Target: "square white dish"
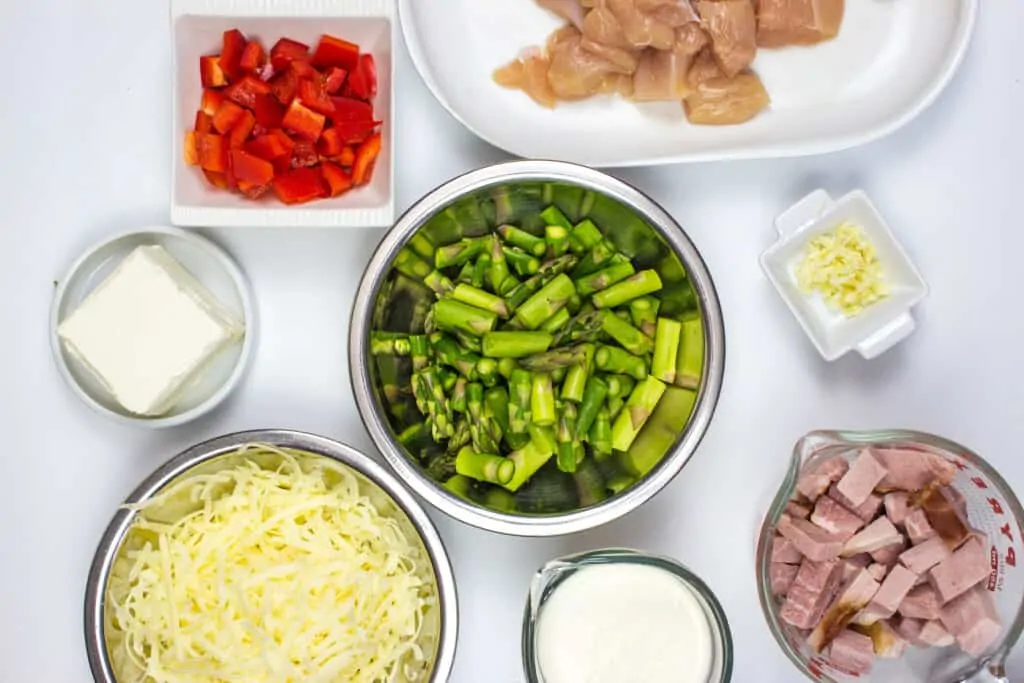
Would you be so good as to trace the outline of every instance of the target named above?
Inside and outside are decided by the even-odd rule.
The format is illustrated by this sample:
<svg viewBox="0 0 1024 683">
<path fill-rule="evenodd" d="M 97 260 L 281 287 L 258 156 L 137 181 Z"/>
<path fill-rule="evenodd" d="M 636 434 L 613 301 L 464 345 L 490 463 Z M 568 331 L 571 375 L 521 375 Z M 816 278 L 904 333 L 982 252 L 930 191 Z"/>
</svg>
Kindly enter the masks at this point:
<svg viewBox="0 0 1024 683">
<path fill-rule="evenodd" d="M 181 226 L 230 227 L 244 226 L 287 227 L 387 227 L 394 222 L 394 175 L 395 157 L 394 134 L 395 98 L 394 85 L 394 51 L 397 35 L 395 0 L 171 0 L 173 71 L 171 223 Z M 359 44 L 362 50 L 373 54 L 378 72 L 378 94 L 374 101 L 375 116 L 382 120 L 382 147 L 371 183 L 342 195 L 292 207 L 281 203 L 271 195 L 256 201 L 211 187 L 199 169 L 185 163 L 182 152 L 185 132 L 192 127 L 202 94 L 199 67 L 199 57 L 220 52 L 223 32 L 236 27 L 248 37 L 259 38 L 267 49 L 284 36 L 314 46 L 321 34 L 330 34 Z"/>
<path fill-rule="evenodd" d="M 916 326 L 910 311 L 928 295 L 927 284 L 880 214 L 862 190 L 856 190 L 835 201 L 825 190 L 815 190 L 777 218 L 774 223 L 779 239 L 759 258 L 762 269 L 824 359 L 830 362 L 855 349 L 866 359 L 875 358 L 911 334 Z M 887 297 L 869 306 L 852 319 L 829 309 L 819 295 L 807 295 L 799 290 L 794 273 L 807 242 L 848 222 L 858 226 L 875 247 L 889 293 Z"/>
<path fill-rule="evenodd" d="M 492 71 L 517 57 L 525 47 L 540 46 L 562 22 L 531 0 L 399 0 L 399 12 L 408 49 L 426 85 L 455 118 L 484 140 L 520 157 L 564 160 L 602 168 L 716 160 L 796 156 L 828 152 L 863 144 L 896 130 L 926 109 L 947 85 L 963 59 L 975 25 L 979 0 L 848 0 L 843 25 L 837 39 L 814 47 L 760 50 L 752 68 L 760 75 L 773 101 L 769 110 L 739 126 L 695 126 L 687 123 L 679 102 L 636 104 L 619 97 L 603 96 L 544 109 L 521 92 L 502 88 L 492 82 Z"/>
</svg>

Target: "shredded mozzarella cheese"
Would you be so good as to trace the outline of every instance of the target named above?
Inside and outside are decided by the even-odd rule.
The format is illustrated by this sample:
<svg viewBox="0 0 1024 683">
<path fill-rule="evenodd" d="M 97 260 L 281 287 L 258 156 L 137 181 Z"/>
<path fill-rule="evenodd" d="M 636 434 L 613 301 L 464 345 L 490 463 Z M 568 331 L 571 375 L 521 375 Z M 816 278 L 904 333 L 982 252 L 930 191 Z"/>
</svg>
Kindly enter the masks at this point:
<svg viewBox="0 0 1024 683">
<path fill-rule="evenodd" d="M 106 609 L 121 652 L 111 658 L 132 671 L 117 672 L 121 683 L 333 683 L 339 681 L 365 683 L 416 680 L 425 668 L 420 638 L 427 609 L 436 604 L 436 589 L 429 573 L 429 562 L 416 538 L 411 542 L 395 518 L 384 514 L 360 488 L 360 482 L 349 469 L 320 457 L 303 464 L 290 453 L 255 445 L 243 451 L 280 455 L 280 467 L 268 470 L 248 458 L 235 468 L 182 481 L 141 507 L 130 534 L 135 542 L 123 551 L 122 566 L 111 577 Z M 145 513 L 188 500 L 191 512 L 171 524 Z"/>
<path fill-rule="evenodd" d="M 888 290 L 875 248 L 858 226 L 845 222 L 833 232 L 820 235 L 808 243 L 801 261 L 796 269 L 797 284 L 803 292 L 809 294 L 817 291 L 829 307 L 851 317 L 860 313 L 868 306 L 888 296 Z"/>
</svg>

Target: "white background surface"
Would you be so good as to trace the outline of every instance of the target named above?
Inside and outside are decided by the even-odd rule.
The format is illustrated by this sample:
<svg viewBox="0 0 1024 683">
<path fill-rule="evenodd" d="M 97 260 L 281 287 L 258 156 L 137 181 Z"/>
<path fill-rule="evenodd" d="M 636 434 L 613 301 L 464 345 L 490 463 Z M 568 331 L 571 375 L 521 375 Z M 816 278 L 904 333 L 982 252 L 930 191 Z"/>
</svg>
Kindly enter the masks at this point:
<svg viewBox="0 0 1024 683">
<path fill-rule="evenodd" d="M 736 645 L 736 683 L 795 683 L 800 680 L 773 642 L 760 615 L 754 585 L 753 538 L 795 440 L 810 429 L 907 427 L 937 432 L 980 451 L 1019 491 L 1024 491 L 1024 342 L 1021 194 L 1024 189 L 1024 67 L 1018 46 L 1024 3 L 990 0 L 983 8 L 976 39 L 962 71 L 935 107 L 901 132 L 864 148 L 820 158 L 631 170 L 618 175 L 644 189 L 676 216 L 703 252 L 720 290 L 727 326 L 727 373 L 718 413 L 697 455 L 674 483 L 639 511 L 605 528 L 559 540 L 510 539 L 476 531 L 434 515 L 452 554 L 460 591 L 462 626 L 453 683 L 514 683 L 521 680 L 519 637 L 523 601 L 531 573 L 546 560 L 569 551 L 623 544 L 677 556 L 708 581 L 729 614 Z M 226 407 L 199 423 L 159 434 L 122 427 L 91 413 L 62 385 L 49 356 L 47 317 L 53 283 L 84 248 L 114 231 L 167 221 L 170 159 L 170 41 L 166 6 L 162 2 L 39 0 L 7 4 L 0 25 L 0 255 L 0 425 L 4 437 L 0 499 L 0 682 L 5 683 L 83 683 L 90 680 L 80 633 L 83 586 L 95 544 L 119 501 L 160 462 L 201 439 L 244 428 L 286 427 L 314 431 L 368 450 L 370 444 L 353 405 L 345 359 L 349 307 L 357 279 L 382 231 L 234 230 L 214 234 L 237 256 L 254 284 L 261 320 L 255 367 Z M 917 311 L 919 329 L 907 342 L 872 363 L 852 356 L 830 365 L 822 362 L 757 268 L 757 257 L 772 239 L 771 218 L 817 185 L 839 194 L 859 185 L 873 197 L 932 285 L 932 295 Z M 474 139 L 434 103 L 403 52 L 398 58 L 398 207 L 403 210 L 429 189 L 458 173 L 506 157 Z M 1024 680 L 1024 646 L 1012 658 L 1011 680 Z"/>
</svg>

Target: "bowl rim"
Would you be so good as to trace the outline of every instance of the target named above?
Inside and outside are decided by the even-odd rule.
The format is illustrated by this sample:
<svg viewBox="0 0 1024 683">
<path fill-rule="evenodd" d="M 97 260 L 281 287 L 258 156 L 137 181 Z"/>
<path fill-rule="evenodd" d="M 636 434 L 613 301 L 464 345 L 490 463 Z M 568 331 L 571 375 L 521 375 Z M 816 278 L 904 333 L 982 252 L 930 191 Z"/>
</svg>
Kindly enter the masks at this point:
<svg viewBox="0 0 1024 683">
<path fill-rule="evenodd" d="M 118 683 L 111 666 L 107 649 L 103 616 L 106 589 L 110 571 L 120 545 L 137 513 L 122 506 L 149 500 L 172 481 L 200 464 L 228 454 L 249 443 L 263 443 L 277 447 L 290 448 L 331 459 L 356 471 L 381 488 L 406 515 L 422 541 L 434 569 L 441 612 L 437 654 L 429 683 L 442 683 L 447 680 L 454 663 L 458 631 L 457 592 L 453 570 L 444 542 L 424 509 L 402 483 L 369 456 L 342 442 L 305 432 L 281 429 L 266 429 L 235 432 L 207 440 L 190 447 L 168 460 L 142 481 L 118 508 L 100 540 L 89 570 L 84 601 L 84 636 L 90 670 L 96 683 Z"/>
<path fill-rule="evenodd" d="M 724 321 L 718 293 L 706 264 L 693 242 L 669 213 L 647 195 L 627 183 L 595 169 L 566 162 L 546 160 L 522 160 L 495 164 L 465 173 L 437 187 L 413 204 L 379 243 L 360 280 L 350 317 L 349 352 L 350 377 L 358 411 L 375 445 L 396 473 L 416 494 L 447 515 L 472 526 L 507 535 L 543 537 L 575 533 L 611 522 L 641 506 L 664 488 L 692 457 L 707 431 L 722 391 L 725 363 Z M 490 186 L 521 182 L 563 182 L 602 194 L 630 207 L 658 232 L 681 259 L 700 302 L 705 332 L 705 369 L 694 412 L 683 434 L 654 470 L 631 487 L 597 505 L 560 514 L 543 516 L 513 515 L 492 510 L 457 497 L 422 473 L 402 452 L 377 410 L 367 361 L 369 328 L 375 297 L 388 272 L 388 267 L 401 247 L 435 213 L 457 199 Z"/>
</svg>

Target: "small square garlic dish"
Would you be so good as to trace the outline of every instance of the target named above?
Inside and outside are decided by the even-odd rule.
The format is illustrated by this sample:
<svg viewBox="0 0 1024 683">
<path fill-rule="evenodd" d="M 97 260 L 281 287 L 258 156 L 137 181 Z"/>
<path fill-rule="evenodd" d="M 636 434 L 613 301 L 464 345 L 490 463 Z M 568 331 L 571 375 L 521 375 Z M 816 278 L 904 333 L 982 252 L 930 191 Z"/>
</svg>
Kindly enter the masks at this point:
<svg viewBox="0 0 1024 683">
<path fill-rule="evenodd" d="M 394 58 L 397 36 L 397 13 L 392 0 L 171 0 L 173 72 L 171 223 L 187 227 L 390 227 L 394 219 L 395 115 Z M 198 111 L 217 108 L 204 99 L 204 78 L 201 74 L 200 58 L 215 56 L 213 69 L 218 71 L 226 31 L 239 30 L 247 43 L 258 43 L 261 49 L 254 59 L 265 66 L 251 69 L 254 78 L 270 85 L 273 78 L 284 73 L 280 62 L 271 58 L 272 49 L 281 39 L 308 49 L 311 62 L 322 36 L 336 36 L 338 44 L 358 46 L 359 55 L 371 55 L 377 93 L 363 97 L 372 107 L 372 119 L 379 120 L 380 144 L 369 182 L 358 184 L 357 164 L 353 164 L 350 150 L 357 149 L 359 142 L 342 140 L 348 160 L 324 149 L 322 136 L 310 150 L 312 161 L 296 161 L 298 155 L 274 158 L 274 172 L 281 175 L 290 169 L 317 179 L 327 196 L 303 203 L 284 204 L 271 188 L 256 199 L 212 185 L 200 165 L 191 165 L 186 158 L 186 138 L 199 124 Z M 309 73 L 308 80 L 324 87 L 320 94 L 328 108 L 335 99 L 355 99 L 349 88 L 355 69 L 325 68 Z M 257 125 L 241 149 L 248 153 L 257 134 L 274 133 Z M 327 85 L 328 72 L 335 73 L 344 85 Z M 341 126 L 339 120 L 329 116 L 324 131 Z M 211 133 L 223 133 L 225 148 L 231 132 L 216 127 Z M 303 109 L 304 114 L 324 121 L 323 115 Z M 291 132 L 292 142 L 285 135 L 284 143 L 290 145 L 300 137 Z M 305 168 L 315 163 L 330 159 L 332 163 Z M 293 187 L 296 196 L 309 189 Z M 219 123 L 214 114 L 208 114 L 211 123 Z M 303 85 L 298 75 L 296 86 Z"/>
<path fill-rule="evenodd" d="M 832 361 L 855 349 L 866 359 L 875 358 L 911 334 L 916 326 L 910 310 L 925 298 L 928 292 L 927 284 L 880 214 L 862 190 L 855 190 L 836 201 L 824 190 L 816 190 L 775 219 L 778 240 L 762 254 L 760 261 L 763 270 L 825 360 Z M 829 304 L 819 291 L 806 292 L 799 286 L 797 273 L 812 244 L 821 238 L 831 240 L 843 226 L 863 239 L 878 267 L 882 297 L 855 313 L 848 314 Z M 839 271 L 835 278 L 849 283 L 851 275 L 845 255 L 837 253 L 830 260 Z"/>
</svg>

